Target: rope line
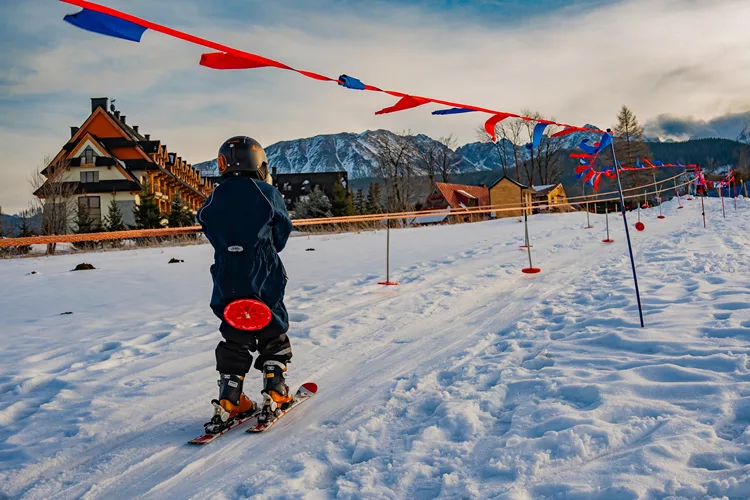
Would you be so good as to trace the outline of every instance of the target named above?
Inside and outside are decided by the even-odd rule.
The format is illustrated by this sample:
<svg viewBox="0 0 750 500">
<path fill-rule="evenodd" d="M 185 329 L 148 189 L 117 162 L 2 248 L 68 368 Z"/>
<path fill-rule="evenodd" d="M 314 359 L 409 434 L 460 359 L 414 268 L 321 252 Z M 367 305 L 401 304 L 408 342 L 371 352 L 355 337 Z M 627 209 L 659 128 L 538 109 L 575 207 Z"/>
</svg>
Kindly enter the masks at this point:
<svg viewBox="0 0 750 500">
<path fill-rule="evenodd" d="M 550 209 L 588 203 L 600 203 L 614 201 L 619 202 L 619 197 L 601 198 L 573 203 L 569 201 L 573 199 L 579 199 L 584 197 L 569 198 L 565 203 L 549 204 L 542 202 L 510 207 L 506 204 L 490 206 L 470 207 L 459 211 L 443 209 L 360 215 L 311 219 L 292 219 L 293 226 L 300 227 L 316 225 L 327 225 L 362 222 L 375 222 L 399 219 L 421 218 L 438 215 L 455 216 L 465 216 L 473 214 L 483 214 L 495 212 L 528 211 L 535 209 Z M 196 234 L 202 233 L 202 226 L 193 226 L 189 227 L 136 230 L 74 234 L 39 236 L 0 239 L 0 248 L 23 246 L 38 244 L 91 242 L 114 240 L 172 236 Z M 636 199 L 642 197 L 641 192 L 625 197 L 625 199 Z M 685 187 L 695 181 L 694 178 L 673 188 Z M 640 186 L 629 190 L 644 188 Z M 616 194 L 612 192 L 599 195 Z M 651 187 L 654 183 L 645 186 Z"/>
</svg>

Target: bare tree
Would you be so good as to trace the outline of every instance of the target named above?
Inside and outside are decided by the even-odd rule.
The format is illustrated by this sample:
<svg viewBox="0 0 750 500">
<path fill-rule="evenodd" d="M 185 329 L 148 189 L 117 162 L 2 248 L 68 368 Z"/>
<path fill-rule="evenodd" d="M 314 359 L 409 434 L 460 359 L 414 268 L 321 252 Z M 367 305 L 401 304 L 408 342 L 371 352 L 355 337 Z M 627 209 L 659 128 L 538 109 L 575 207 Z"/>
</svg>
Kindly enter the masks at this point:
<svg viewBox="0 0 750 500">
<path fill-rule="evenodd" d="M 417 145 L 415 149 L 418 157 L 421 169 L 428 178 L 431 186 L 434 182 L 439 169 L 438 162 L 439 148 L 437 144 L 433 142 L 426 142 L 423 144 Z"/>
<path fill-rule="evenodd" d="M 511 166 L 515 167 L 515 178 L 517 182 L 528 184 L 554 184 L 558 182 L 563 172 L 565 143 L 563 139 L 545 135 L 539 147 L 530 149 L 526 148 L 526 144 L 532 141 L 536 121 L 515 118 L 503 120 L 495 126 L 496 136 L 499 140 L 494 144 L 501 160 L 501 165 L 506 176 Z M 536 120 L 544 119 L 539 113 L 526 110 L 522 113 Z M 490 140 L 482 127 L 478 131 L 482 140 L 486 142 Z"/>
<path fill-rule="evenodd" d="M 405 131 L 397 134 L 382 134 L 375 137 L 374 144 L 376 164 L 374 170 L 375 176 L 384 180 L 386 189 L 387 208 L 390 212 L 408 210 L 414 189 L 415 177 L 415 158 L 417 154 L 416 147 L 409 131 Z"/>
<path fill-rule="evenodd" d="M 53 160 L 51 156 L 45 156 L 44 163 L 46 168 L 42 170 L 37 169 L 32 175 L 29 181 L 36 197 L 33 202 L 34 208 L 41 214 L 40 226 L 42 235 L 59 235 L 68 233 L 71 215 L 76 211 L 76 183 L 65 181 L 66 175 L 69 170 L 69 163 L 65 160 L 59 161 L 53 165 Z M 47 244 L 47 254 L 54 255 L 56 248 L 56 243 Z"/>
<path fill-rule="evenodd" d="M 498 155 L 504 176 L 508 177 L 508 171 L 515 166 L 515 177 L 518 182 L 521 182 L 520 173 L 519 169 L 524 157 L 523 145 L 526 143 L 522 140 L 524 129 L 524 121 L 514 119 L 512 120 L 504 120 L 498 123 L 495 127 L 495 134 L 498 139 L 494 144 L 494 148 Z M 480 141 L 486 143 L 491 142 L 491 138 L 487 134 L 483 126 L 477 128 L 477 135 Z"/>
<path fill-rule="evenodd" d="M 457 169 L 457 166 L 460 160 L 455 153 L 455 149 L 457 145 L 457 141 L 453 135 L 449 135 L 427 143 L 415 146 L 416 152 L 421 164 L 422 169 L 427 176 L 431 186 L 439 175 L 442 182 L 448 183 Z"/>
<path fill-rule="evenodd" d="M 456 138 L 452 134 L 445 137 L 440 137 L 437 141 L 441 146 L 438 152 L 437 158 L 438 160 L 438 170 L 441 176 L 442 181 L 446 183 L 449 182 L 456 170 L 459 160 L 456 156 L 455 151 L 457 144 Z"/>
</svg>

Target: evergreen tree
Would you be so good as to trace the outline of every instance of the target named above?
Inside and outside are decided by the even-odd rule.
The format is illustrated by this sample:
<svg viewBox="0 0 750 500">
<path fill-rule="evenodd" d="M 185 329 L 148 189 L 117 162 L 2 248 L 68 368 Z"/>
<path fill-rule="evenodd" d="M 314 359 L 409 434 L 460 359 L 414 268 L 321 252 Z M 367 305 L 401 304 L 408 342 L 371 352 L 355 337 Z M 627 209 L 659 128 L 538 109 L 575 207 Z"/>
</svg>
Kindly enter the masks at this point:
<svg viewBox="0 0 750 500">
<path fill-rule="evenodd" d="M 140 203 L 134 209 L 135 222 L 138 229 L 157 229 L 162 227 L 161 220 L 161 215 L 153 194 L 150 189 L 149 182 L 143 184 L 143 189 L 140 195 Z"/>
<path fill-rule="evenodd" d="M 194 221 L 193 216 L 189 209 L 177 192 L 173 198 L 171 204 L 171 210 L 168 216 L 168 226 L 173 228 L 180 227 L 188 227 L 194 225 Z"/>
<path fill-rule="evenodd" d="M 73 233 L 78 234 L 93 233 L 105 231 L 100 222 L 98 224 L 92 217 L 88 205 L 79 202 L 76 210 L 74 224 L 77 226 Z M 77 248 L 88 249 L 94 249 L 101 243 L 88 241 L 86 242 L 77 242 L 72 244 Z"/>
<path fill-rule="evenodd" d="M 34 232 L 31 228 L 29 224 L 29 220 L 30 216 L 29 211 L 23 209 L 20 213 L 21 222 L 18 231 L 17 237 L 22 238 L 35 236 Z M 16 251 L 20 254 L 27 254 L 31 251 L 31 246 L 30 245 L 26 246 L 22 246 L 16 247 Z"/>
<path fill-rule="evenodd" d="M 635 166 L 637 159 L 647 158 L 652 159 L 651 152 L 644 138 L 644 129 L 639 123 L 636 117 L 628 107 L 623 105 L 617 117 L 618 121 L 614 128 L 615 150 L 619 162 L 624 165 L 631 166 Z"/>
<path fill-rule="evenodd" d="M 352 198 L 347 191 L 347 189 L 341 184 L 336 184 L 333 188 L 331 203 L 331 211 L 334 216 L 351 216 L 354 212 Z"/>
<path fill-rule="evenodd" d="M 2 207 L 0 207 L 0 238 L 6 237 L 5 236 L 5 226 L 2 215 Z"/>
<path fill-rule="evenodd" d="M 108 206 L 108 212 L 105 218 L 105 229 L 110 232 L 115 231 L 120 231 L 127 230 L 123 220 L 123 215 L 114 197 L 113 196 Z"/>
<path fill-rule="evenodd" d="M 644 129 L 639 123 L 636 117 L 628 107 L 623 105 L 617 117 L 618 121 L 613 130 L 614 131 L 615 151 L 619 164 L 627 166 L 635 166 L 637 160 L 645 158 L 652 160 L 653 156 L 644 138 Z M 646 171 L 632 171 L 623 176 L 624 187 L 634 187 L 640 185 L 647 184 L 651 177 L 651 173 Z M 609 156 L 611 162 L 611 153 Z"/>
<path fill-rule="evenodd" d="M 311 194 L 305 198 L 298 201 L 295 206 L 295 218 L 303 219 L 329 217 L 332 216 L 331 210 L 332 206 L 330 201 L 326 195 L 320 189 L 316 187 Z"/>
<path fill-rule="evenodd" d="M 354 213 L 358 215 L 362 215 L 367 213 L 366 200 L 362 189 L 358 189 L 354 198 L 353 205 Z"/>
<path fill-rule="evenodd" d="M 381 187 L 379 183 L 375 182 L 371 182 L 369 188 L 366 203 L 366 210 L 368 214 L 374 214 L 382 212 L 382 202 Z"/>
<path fill-rule="evenodd" d="M 74 224 L 76 225 L 75 234 L 81 234 L 94 232 L 95 223 L 90 214 L 90 211 L 87 205 L 79 202 L 76 211 Z"/>
</svg>

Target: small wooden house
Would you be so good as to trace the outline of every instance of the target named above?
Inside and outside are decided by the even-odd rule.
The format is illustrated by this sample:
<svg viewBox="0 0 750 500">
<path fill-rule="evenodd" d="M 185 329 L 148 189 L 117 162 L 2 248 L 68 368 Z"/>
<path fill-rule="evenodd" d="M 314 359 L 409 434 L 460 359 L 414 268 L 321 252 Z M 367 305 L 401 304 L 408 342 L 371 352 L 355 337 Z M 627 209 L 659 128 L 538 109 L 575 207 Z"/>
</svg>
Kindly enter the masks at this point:
<svg viewBox="0 0 750 500">
<path fill-rule="evenodd" d="M 466 213 L 462 215 L 460 212 L 468 208 L 488 206 L 490 197 L 488 189 L 483 186 L 475 186 L 435 182 L 432 192 L 427 198 L 423 206 L 423 210 L 428 210 L 449 209 L 457 214 L 450 217 L 456 222 L 474 222 L 488 218 L 488 214 L 482 213 Z"/>
<path fill-rule="evenodd" d="M 507 177 L 503 177 L 489 187 L 490 204 L 494 207 L 498 209 L 493 216 L 498 218 L 509 217 L 519 217 L 524 214 L 520 206 L 530 206 L 535 192 L 534 190 Z M 512 210 L 502 210 L 507 207 L 508 209 L 519 207 L 518 209 Z"/>
<path fill-rule="evenodd" d="M 533 196 L 533 202 L 535 207 L 539 207 L 544 210 L 559 211 L 564 211 L 567 207 L 557 206 L 555 205 L 560 205 L 567 204 L 567 196 L 561 183 L 539 186 L 531 186 L 534 191 Z M 546 205 L 550 205 L 553 207 L 548 209 L 542 207 Z"/>
</svg>

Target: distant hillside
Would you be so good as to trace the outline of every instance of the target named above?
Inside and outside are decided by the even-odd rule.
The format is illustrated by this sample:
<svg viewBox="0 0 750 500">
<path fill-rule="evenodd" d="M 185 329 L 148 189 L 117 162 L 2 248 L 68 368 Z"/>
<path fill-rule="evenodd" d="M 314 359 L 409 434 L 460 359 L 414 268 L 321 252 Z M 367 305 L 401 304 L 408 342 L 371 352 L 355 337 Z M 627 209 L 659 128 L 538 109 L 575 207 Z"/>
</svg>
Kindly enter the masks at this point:
<svg viewBox="0 0 750 500">
<path fill-rule="evenodd" d="M 688 163 L 700 163 L 703 167 L 707 166 L 711 157 L 716 165 L 736 165 L 741 151 L 745 152 L 746 156 L 750 161 L 750 145 L 729 139 L 714 138 L 710 139 L 698 139 L 681 142 L 648 143 L 655 158 L 666 162 L 687 164 Z"/>
<path fill-rule="evenodd" d="M 21 223 L 21 219 L 19 216 L 15 215 L 0 214 L 0 227 L 2 227 L 3 232 L 6 237 L 16 236 L 18 232 Z M 36 215 L 28 219 L 28 224 L 32 231 L 39 232 L 41 225 L 39 216 Z"/>
</svg>

